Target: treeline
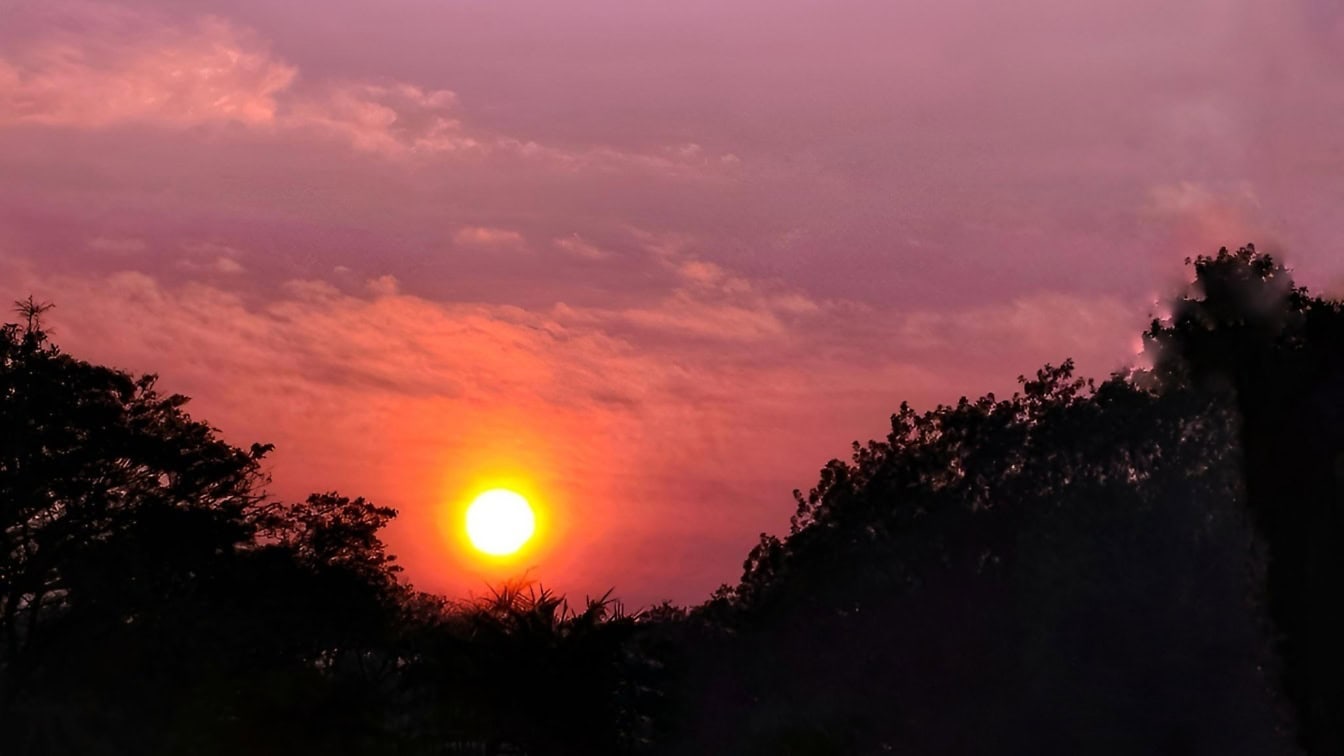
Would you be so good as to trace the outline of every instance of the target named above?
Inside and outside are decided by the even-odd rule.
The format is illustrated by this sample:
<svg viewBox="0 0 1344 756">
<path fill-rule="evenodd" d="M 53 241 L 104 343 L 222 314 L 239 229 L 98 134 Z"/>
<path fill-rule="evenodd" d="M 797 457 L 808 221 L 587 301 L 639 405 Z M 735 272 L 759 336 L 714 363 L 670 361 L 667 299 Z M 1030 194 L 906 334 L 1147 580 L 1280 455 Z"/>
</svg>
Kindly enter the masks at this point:
<svg viewBox="0 0 1344 756">
<path fill-rule="evenodd" d="M 236 449 L 183 412 L 184 397 L 159 395 L 152 380 L 80 362 L 48 343 L 32 300 L 0 339 L 0 746 L 4 753 L 503 754 L 1344 753 L 1344 307 L 1296 285 L 1279 262 L 1248 247 L 1191 261 L 1196 280 L 1144 334 L 1149 365 L 1097 382 L 1076 377 L 1070 362 L 1044 368 L 1006 399 L 990 395 L 921 413 L 902 405 L 888 434 L 825 466 L 781 537 L 764 535 L 745 561 L 743 578 L 690 610 L 665 605 L 629 615 L 607 597 L 575 606 L 534 586 L 503 586 L 488 600 L 457 603 L 411 590 L 377 534 L 395 512 L 329 492 L 292 505 L 268 498 L 260 465 L 269 448 Z"/>
</svg>

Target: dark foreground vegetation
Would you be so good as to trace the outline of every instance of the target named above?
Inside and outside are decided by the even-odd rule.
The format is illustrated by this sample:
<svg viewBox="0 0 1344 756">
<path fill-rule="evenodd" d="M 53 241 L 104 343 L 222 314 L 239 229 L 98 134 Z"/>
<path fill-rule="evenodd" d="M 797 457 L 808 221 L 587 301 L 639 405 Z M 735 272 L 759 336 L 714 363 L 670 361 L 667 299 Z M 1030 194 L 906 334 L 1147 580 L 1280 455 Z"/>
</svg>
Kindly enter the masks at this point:
<svg viewBox="0 0 1344 756">
<path fill-rule="evenodd" d="M 0 747 L 4 754 L 981 754 L 1344 754 L 1344 308 L 1297 287 L 1274 259 L 1248 248 L 1193 260 L 1196 282 L 1145 335 L 1151 366 L 1096 382 L 1075 378 L 1070 362 L 1043 368 L 1010 398 L 986 396 L 920 414 L 902 405 L 887 436 L 825 466 L 782 537 L 764 535 L 745 561 L 743 578 L 691 610 L 664 606 L 629 615 L 605 599 L 576 606 L 533 586 L 504 586 L 489 600 L 455 603 L 410 589 L 378 537 L 393 511 L 328 492 L 291 505 L 266 496 L 260 465 L 268 447 L 233 448 L 183 412 L 184 397 L 159 395 L 153 381 L 81 362 L 49 344 L 32 301 L 0 337 Z"/>
</svg>

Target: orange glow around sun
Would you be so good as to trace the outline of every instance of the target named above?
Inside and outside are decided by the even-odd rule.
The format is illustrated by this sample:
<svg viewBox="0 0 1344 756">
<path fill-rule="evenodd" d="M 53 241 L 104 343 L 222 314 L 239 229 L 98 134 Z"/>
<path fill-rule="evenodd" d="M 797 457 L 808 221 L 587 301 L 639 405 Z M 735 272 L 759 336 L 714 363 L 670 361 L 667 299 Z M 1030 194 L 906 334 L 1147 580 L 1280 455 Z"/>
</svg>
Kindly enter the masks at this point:
<svg viewBox="0 0 1344 756">
<path fill-rule="evenodd" d="M 483 492 L 474 499 L 466 511 L 465 524 L 467 536 L 477 550 L 491 556 L 500 557 L 515 554 L 532 538 L 536 529 L 536 517 L 527 500 L 517 492 L 507 489 L 498 488 Z"/>
</svg>

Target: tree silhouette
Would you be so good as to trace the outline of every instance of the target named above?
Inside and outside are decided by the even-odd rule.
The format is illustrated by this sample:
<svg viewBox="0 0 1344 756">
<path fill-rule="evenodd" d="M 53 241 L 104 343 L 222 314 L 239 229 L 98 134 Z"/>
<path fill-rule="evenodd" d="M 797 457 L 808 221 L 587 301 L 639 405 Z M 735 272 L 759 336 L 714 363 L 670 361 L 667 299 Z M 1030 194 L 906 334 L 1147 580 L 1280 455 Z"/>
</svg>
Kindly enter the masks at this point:
<svg viewBox="0 0 1344 756">
<path fill-rule="evenodd" d="M 1194 259 L 1195 280 L 1167 320 L 1154 322 L 1146 335 L 1160 379 L 1169 387 L 1192 386 L 1235 403 L 1240 421 L 1239 443 L 1243 453 L 1247 502 L 1269 547 L 1268 570 L 1269 606 L 1280 636 L 1279 647 L 1284 660 L 1286 688 L 1297 709 L 1303 744 L 1313 753 L 1344 753 L 1344 568 L 1344 364 L 1344 310 L 1339 302 L 1325 300 L 1294 284 L 1288 271 L 1270 256 L 1250 246 Z"/>
<path fill-rule="evenodd" d="M 38 302 L 31 294 L 27 299 L 15 301 L 15 312 L 21 316 L 25 322 L 24 331 L 30 334 L 43 333 L 41 326 L 42 315 L 54 308 L 54 304 L 47 302 Z"/>
<path fill-rule="evenodd" d="M 635 640 L 643 617 L 626 614 L 620 604 L 606 596 L 586 601 L 581 609 L 573 609 L 564 598 L 526 581 L 503 584 L 485 597 L 446 606 L 423 650 L 421 673 L 429 694 L 437 698 L 438 718 L 447 723 L 445 741 L 480 742 L 492 750 L 510 746 L 538 756 L 603 753 L 615 754 L 641 752 L 650 740 L 650 715 L 659 703 L 655 686 L 659 663 Z"/>
<path fill-rule="evenodd" d="M 182 668 L 171 655 L 184 610 L 200 595 L 200 587 L 226 568 L 219 555 L 235 550 L 251 536 L 242 513 L 256 501 L 263 445 L 244 452 L 216 440 L 210 427 L 192 421 L 183 412 L 184 397 L 158 394 L 153 376 L 139 378 L 72 359 L 50 345 L 36 321 L 44 306 L 26 307 L 27 327 L 8 325 L 0 333 L 0 487 L 0 726 L 28 749 L 55 748 L 49 738 L 65 738 L 68 749 L 97 754 L 118 746 L 95 742 L 97 721 L 117 719 L 125 711 L 148 711 L 167 690 L 160 685 Z"/>
<path fill-rule="evenodd" d="M 1194 391 L 1149 392 L 1133 376 L 1118 376 L 1100 385 L 1074 378 L 1068 362 L 1046 367 L 1007 400 L 988 396 L 920 414 L 903 405 L 886 439 L 856 446 L 851 461 L 828 463 L 816 488 L 802 495 L 787 538 L 764 537 L 745 563 L 743 580 L 696 613 L 703 622 L 724 627 L 701 651 L 688 688 L 693 710 L 685 749 L 745 753 L 867 753 L 1134 752 L 1269 753 L 1286 749 L 1267 668 L 1273 665 L 1255 600 L 1259 561 L 1256 541 L 1243 513 L 1233 409 Z"/>
<path fill-rule="evenodd" d="M 0 730 L 11 753 L 296 753 L 350 738 L 383 713 L 347 681 L 370 682 L 366 663 L 383 652 L 404 595 L 376 533 L 392 511 L 329 494 L 289 508 L 266 501 L 260 464 L 269 446 L 240 450 L 217 439 L 214 429 L 187 416 L 184 397 L 158 393 L 153 375 L 140 378 L 73 359 L 50 344 L 36 319 L 43 307 L 31 306 L 26 323 L 0 330 L 0 571 Z"/>
</svg>

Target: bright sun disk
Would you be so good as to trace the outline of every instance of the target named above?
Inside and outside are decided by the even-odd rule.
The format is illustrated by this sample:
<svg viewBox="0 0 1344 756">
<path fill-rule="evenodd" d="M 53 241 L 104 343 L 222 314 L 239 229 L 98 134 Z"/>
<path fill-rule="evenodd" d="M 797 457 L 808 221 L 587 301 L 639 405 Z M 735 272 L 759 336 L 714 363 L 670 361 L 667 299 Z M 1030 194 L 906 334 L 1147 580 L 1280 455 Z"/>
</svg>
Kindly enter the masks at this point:
<svg viewBox="0 0 1344 756">
<path fill-rule="evenodd" d="M 493 489 L 478 495 L 467 509 L 466 518 L 466 530 L 471 543 L 480 551 L 493 556 L 505 556 L 517 552 L 532 536 L 535 530 L 535 516 L 526 499 L 518 493 L 505 489 Z"/>
</svg>

